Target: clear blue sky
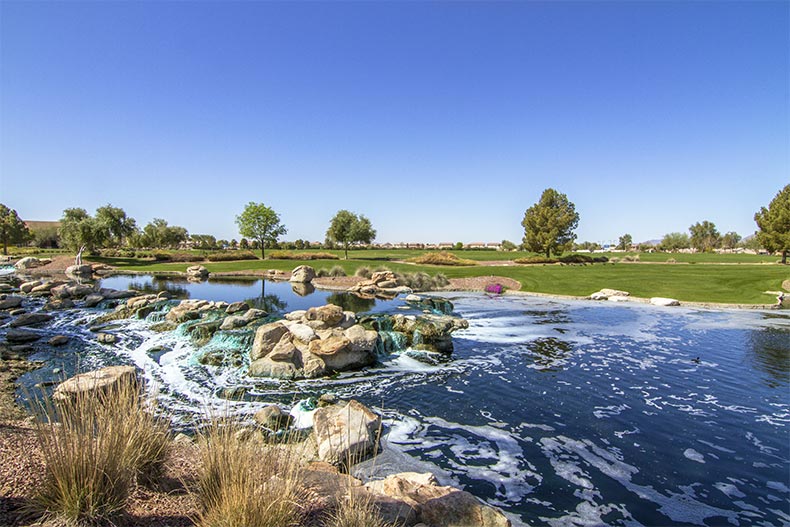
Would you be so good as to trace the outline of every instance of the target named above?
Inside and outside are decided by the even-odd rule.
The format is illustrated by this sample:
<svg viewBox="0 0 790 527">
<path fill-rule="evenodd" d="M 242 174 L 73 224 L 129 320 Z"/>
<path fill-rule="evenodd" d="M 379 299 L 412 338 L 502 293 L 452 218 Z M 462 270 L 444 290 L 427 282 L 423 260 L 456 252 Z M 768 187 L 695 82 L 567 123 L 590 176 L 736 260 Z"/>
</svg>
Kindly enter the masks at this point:
<svg viewBox="0 0 790 527">
<path fill-rule="evenodd" d="M 264 202 L 279 212 L 290 233 L 284 238 L 322 240 L 330 218 L 342 207 L 369 216 L 381 241 L 521 241 L 523 213 L 549 185 L 567 194 L 580 212 L 579 240 L 607 241 L 629 231 L 637 241 L 657 238 L 707 218 L 723 231 L 754 232 L 753 214 L 790 181 L 790 2 L 423 2 L 275 3 L 253 2 L 18 2 L 0 1 L 0 199 L 27 220 L 55 220 L 66 207 L 94 208 L 107 203 L 122 207 L 142 225 L 157 216 L 198 233 L 238 239 L 234 218 L 248 201 Z"/>
</svg>

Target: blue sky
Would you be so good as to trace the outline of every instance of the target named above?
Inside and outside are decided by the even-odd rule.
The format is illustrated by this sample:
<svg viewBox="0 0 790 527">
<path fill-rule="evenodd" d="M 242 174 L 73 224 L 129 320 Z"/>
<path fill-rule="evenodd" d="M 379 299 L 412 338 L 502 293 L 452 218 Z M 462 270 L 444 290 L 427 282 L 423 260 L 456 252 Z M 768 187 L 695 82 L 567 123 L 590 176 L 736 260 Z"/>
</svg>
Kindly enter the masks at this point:
<svg viewBox="0 0 790 527">
<path fill-rule="evenodd" d="M 0 201 L 17 210 L 24 219 L 59 219 L 63 208 L 79 206 L 90 210 L 107 203 L 122 207 L 141 224 L 159 216 L 192 232 L 239 238 L 233 220 L 248 201 L 264 202 L 278 211 L 289 230 L 286 239 L 322 240 L 331 216 L 342 207 L 369 216 L 381 241 L 521 241 L 523 213 L 547 186 L 565 192 L 580 212 L 578 240 L 609 241 L 628 231 L 637 241 L 657 238 L 707 218 L 723 231 L 754 232 L 753 214 L 790 181 L 790 2 L 328 2 L 320 3 L 216 2 L 22 2 L 0 1 Z"/>
</svg>

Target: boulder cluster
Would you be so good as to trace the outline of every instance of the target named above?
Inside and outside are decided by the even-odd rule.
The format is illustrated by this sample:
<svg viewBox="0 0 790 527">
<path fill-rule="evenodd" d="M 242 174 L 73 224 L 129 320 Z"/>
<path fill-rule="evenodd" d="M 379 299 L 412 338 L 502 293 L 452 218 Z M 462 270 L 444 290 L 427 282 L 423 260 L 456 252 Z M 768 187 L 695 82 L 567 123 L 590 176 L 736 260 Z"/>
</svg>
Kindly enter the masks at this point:
<svg viewBox="0 0 790 527">
<path fill-rule="evenodd" d="M 285 379 L 314 378 L 323 376 L 329 373 L 361 368 L 375 363 L 378 335 L 376 331 L 369 330 L 357 323 L 356 315 L 335 305 L 327 305 L 289 313 L 284 320 L 263 325 L 257 329 L 250 353 L 249 376 L 264 376 Z"/>
<path fill-rule="evenodd" d="M 349 292 L 357 293 L 362 296 L 373 297 L 379 296 L 392 297 L 402 293 L 411 294 L 411 289 L 405 286 L 398 286 L 396 275 L 390 271 L 373 272 L 369 279 L 362 280 L 350 288 Z"/>
</svg>

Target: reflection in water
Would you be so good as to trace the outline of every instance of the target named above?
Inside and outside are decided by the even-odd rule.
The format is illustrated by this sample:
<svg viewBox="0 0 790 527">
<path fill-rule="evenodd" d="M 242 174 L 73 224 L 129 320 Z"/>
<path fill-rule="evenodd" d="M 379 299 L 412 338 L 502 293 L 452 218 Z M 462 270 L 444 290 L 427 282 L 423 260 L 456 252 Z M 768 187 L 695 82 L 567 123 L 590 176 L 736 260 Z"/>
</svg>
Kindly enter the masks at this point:
<svg viewBox="0 0 790 527">
<path fill-rule="evenodd" d="M 311 294 L 315 292 L 315 287 L 310 283 L 292 283 L 291 286 L 294 293 L 298 295 L 303 297 Z"/>
<path fill-rule="evenodd" d="M 790 384 L 790 332 L 772 328 L 765 328 L 749 332 L 749 340 L 751 347 L 748 353 L 748 359 L 754 368 L 769 375 L 765 383 L 771 388 Z"/>
<path fill-rule="evenodd" d="M 163 291 L 167 292 L 174 298 L 189 298 L 189 294 L 186 288 L 175 284 L 173 280 L 169 279 L 165 281 L 161 281 L 154 278 L 149 282 L 130 282 L 128 288 L 139 291 L 146 294 L 156 294 Z"/>
<path fill-rule="evenodd" d="M 327 296 L 327 302 L 338 306 L 342 307 L 344 311 L 352 311 L 356 313 L 367 312 L 373 309 L 376 303 L 375 298 L 364 298 L 352 293 L 335 293 Z"/>
<path fill-rule="evenodd" d="M 540 367 L 539 369 L 543 371 L 562 371 L 566 359 L 569 358 L 573 351 L 573 347 L 571 343 L 552 337 L 548 337 L 535 340 L 528 343 L 527 347 L 532 354 L 533 362 Z"/>
<path fill-rule="evenodd" d="M 251 307 L 265 311 L 268 313 L 276 313 L 285 311 L 288 303 L 275 294 L 266 294 L 265 290 L 266 284 L 266 280 L 260 280 L 261 286 L 261 292 L 260 296 L 247 299 L 245 301 Z"/>
<path fill-rule="evenodd" d="M 536 324 L 558 324 L 571 322 L 567 312 L 559 309 L 552 310 L 526 310 L 522 313 L 528 317 L 532 317 L 531 323 Z"/>
</svg>

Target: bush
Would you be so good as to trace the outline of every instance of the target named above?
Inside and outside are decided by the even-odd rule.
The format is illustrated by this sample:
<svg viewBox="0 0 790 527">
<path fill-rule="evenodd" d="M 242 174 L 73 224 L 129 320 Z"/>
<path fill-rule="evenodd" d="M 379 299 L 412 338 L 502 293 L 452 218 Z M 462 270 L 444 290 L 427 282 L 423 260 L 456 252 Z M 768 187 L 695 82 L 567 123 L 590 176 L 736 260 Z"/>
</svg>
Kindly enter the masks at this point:
<svg viewBox="0 0 790 527">
<path fill-rule="evenodd" d="M 530 256 L 532 257 L 527 257 L 516 259 L 513 261 L 518 264 L 554 264 L 559 262 L 559 260 L 555 258 L 547 258 L 543 256 Z"/>
<path fill-rule="evenodd" d="M 672 258 L 670 258 L 666 260 L 667 265 L 668 264 L 673 264 L 677 263 L 676 259 Z"/>
<path fill-rule="evenodd" d="M 296 450 L 282 444 L 287 440 L 271 438 L 267 440 L 257 436 L 250 437 L 249 432 L 233 424 L 227 419 L 215 420 L 199 436 L 201 466 L 198 472 L 195 497 L 200 509 L 196 523 L 200 527 L 285 527 L 298 525 L 302 515 L 301 505 L 306 499 L 306 494 L 301 484 L 299 459 Z"/>
<path fill-rule="evenodd" d="M 623 261 L 628 262 L 637 262 L 641 261 L 639 255 L 627 255 L 623 257 Z"/>
<path fill-rule="evenodd" d="M 59 402 L 57 407 L 47 398 L 43 404 L 43 419 L 37 420 L 36 435 L 46 465 L 45 478 L 33 502 L 33 508 L 55 523 L 73 525 L 109 522 L 123 510 L 135 481 L 150 483 L 159 476 L 170 445 L 169 421 L 156 416 L 145 406 L 136 381 L 121 383 L 118 387 L 99 394 L 78 394 L 71 400 Z"/>
<path fill-rule="evenodd" d="M 410 288 L 415 291 L 426 291 L 438 289 L 449 284 L 449 281 L 445 275 L 439 274 L 433 277 L 423 272 L 415 273 L 396 273 L 396 281 L 399 286 L 405 286 Z"/>
<path fill-rule="evenodd" d="M 257 260 L 259 257 L 250 251 L 234 250 L 236 251 L 221 251 L 209 253 L 206 258 L 208 261 L 215 262 L 246 260 Z"/>
<path fill-rule="evenodd" d="M 330 253 L 322 252 L 303 252 L 281 251 L 271 251 L 268 256 L 269 259 L 291 260 L 320 260 L 324 259 L 333 260 L 339 260 L 338 256 Z"/>
<path fill-rule="evenodd" d="M 467 259 L 462 259 L 451 253 L 443 251 L 432 253 L 426 253 L 420 256 L 406 260 L 417 264 L 430 265 L 466 266 L 472 265 L 477 265 L 477 262 Z"/>
<path fill-rule="evenodd" d="M 345 499 L 339 500 L 335 508 L 324 523 L 325 527 L 395 527 L 396 524 L 392 524 L 384 521 L 381 517 L 378 509 L 369 496 L 354 494 L 350 489 L 349 483 L 349 491 Z"/>
<path fill-rule="evenodd" d="M 609 262 L 614 263 L 618 263 L 620 262 L 620 258 L 618 257 L 613 257 L 609 259 Z"/>
<path fill-rule="evenodd" d="M 332 267 L 329 271 L 329 276 L 334 277 L 342 277 L 346 276 L 346 272 L 345 271 L 341 266 L 337 265 Z"/>
<path fill-rule="evenodd" d="M 359 277 L 366 278 L 370 278 L 372 274 L 371 269 L 365 266 L 364 266 L 357 268 L 354 275 Z"/>
</svg>

